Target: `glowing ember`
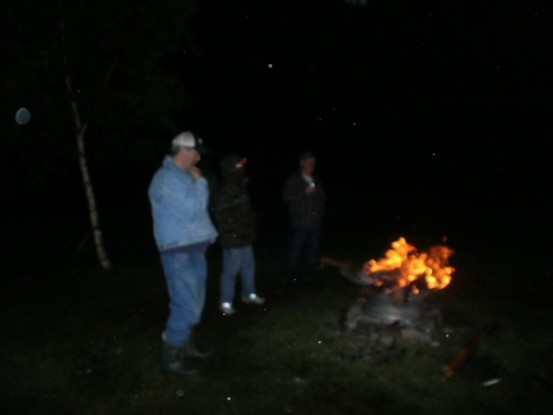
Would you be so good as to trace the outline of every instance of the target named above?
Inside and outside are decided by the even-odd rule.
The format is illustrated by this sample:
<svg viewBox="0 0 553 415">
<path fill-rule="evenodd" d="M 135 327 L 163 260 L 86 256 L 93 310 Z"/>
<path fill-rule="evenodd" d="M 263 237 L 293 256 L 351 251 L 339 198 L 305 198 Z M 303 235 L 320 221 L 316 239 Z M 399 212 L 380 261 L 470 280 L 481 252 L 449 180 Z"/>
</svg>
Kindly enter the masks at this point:
<svg viewBox="0 0 553 415">
<path fill-rule="evenodd" d="M 422 287 L 431 290 L 442 289 L 449 285 L 454 268 L 448 265 L 449 258 L 455 251 L 443 245 L 432 246 L 428 252 L 418 252 L 417 248 L 407 242 L 404 237 L 400 237 L 397 241 L 393 242 L 390 249 L 386 252 L 384 258 L 377 260 L 371 259 L 363 264 L 363 271 L 367 278 L 374 279 L 374 285 L 381 286 L 386 285 L 391 290 L 409 286 L 417 294 Z"/>
</svg>

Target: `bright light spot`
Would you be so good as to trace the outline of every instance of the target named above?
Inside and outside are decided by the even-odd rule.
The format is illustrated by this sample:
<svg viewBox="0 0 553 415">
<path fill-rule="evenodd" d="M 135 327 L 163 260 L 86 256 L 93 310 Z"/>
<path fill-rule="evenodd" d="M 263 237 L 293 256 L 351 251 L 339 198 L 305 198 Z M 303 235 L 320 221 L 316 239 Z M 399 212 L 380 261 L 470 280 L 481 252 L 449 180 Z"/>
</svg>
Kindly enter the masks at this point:
<svg viewBox="0 0 553 415">
<path fill-rule="evenodd" d="M 356 126 L 358 124 L 355 122 L 354 121 L 353 126 Z"/>
<path fill-rule="evenodd" d="M 227 401 L 231 401 L 231 397 L 229 396 L 225 399 L 227 399 Z"/>
<path fill-rule="evenodd" d="M 319 339 L 317 343 L 319 344 L 322 344 L 322 341 L 320 340 Z"/>
<path fill-rule="evenodd" d="M 270 70 L 271 68 L 272 70 L 273 66 L 272 64 L 268 64 L 267 66 Z"/>
</svg>

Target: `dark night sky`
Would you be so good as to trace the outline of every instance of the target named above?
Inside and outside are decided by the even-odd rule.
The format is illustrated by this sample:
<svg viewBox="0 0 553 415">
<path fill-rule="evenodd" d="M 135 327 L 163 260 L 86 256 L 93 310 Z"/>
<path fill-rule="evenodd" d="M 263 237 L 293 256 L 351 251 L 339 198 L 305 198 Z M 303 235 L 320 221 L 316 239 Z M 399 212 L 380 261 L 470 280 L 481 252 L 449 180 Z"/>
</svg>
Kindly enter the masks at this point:
<svg viewBox="0 0 553 415">
<path fill-rule="evenodd" d="M 296 166 L 296 155 L 307 147 L 319 153 L 319 172 L 327 182 L 334 202 L 365 209 L 376 204 L 389 206 L 392 218 L 398 209 L 411 210 L 413 206 L 459 211 L 472 204 L 484 204 L 487 218 L 492 206 L 516 216 L 527 216 L 544 206 L 550 184 L 549 150 L 545 146 L 550 135 L 551 81 L 546 68 L 551 67 L 553 48 L 547 8 L 506 1 L 471 7 L 446 1 L 400 5 L 390 2 L 368 2 L 368 7 L 345 7 L 337 1 L 309 2 L 206 2 L 192 24 L 196 43 L 205 53 L 201 63 L 183 60 L 184 77 L 192 82 L 199 104 L 190 122 L 197 126 L 214 149 L 213 159 L 227 151 L 240 151 L 251 157 L 250 171 L 264 199 L 278 198 L 279 185 L 286 174 Z"/>
<path fill-rule="evenodd" d="M 301 149 L 311 148 L 322 154 L 322 162 L 341 165 L 344 173 L 373 176 L 373 165 L 380 171 L 405 166 L 403 173 L 432 169 L 432 175 L 455 173 L 469 165 L 500 174 L 515 164 L 528 160 L 535 165 L 544 162 L 544 145 L 550 132 L 549 120 L 551 83 L 546 71 L 552 62 L 552 42 L 544 8 L 508 4 L 480 6 L 472 9 L 447 2 L 433 2 L 399 7 L 388 2 L 370 2 L 367 8 L 344 8 L 340 2 L 322 1 L 316 9 L 308 2 L 241 2 L 224 5 L 207 1 L 194 21 L 194 37 L 206 56 L 200 64 L 183 65 L 184 78 L 191 81 L 199 103 L 190 123 L 198 126 L 217 151 L 239 150 L 275 162 L 275 166 L 289 165 Z"/>
<path fill-rule="evenodd" d="M 182 115 L 181 128 L 192 128 L 201 135 L 214 152 L 203 161 L 206 168 L 215 168 L 221 155 L 232 150 L 248 156 L 253 196 L 261 211 L 286 213 L 279 194 L 286 175 L 297 168 L 297 155 L 308 148 L 319 154 L 319 172 L 327 186 L 329 201 L 329 223 L 337 229 L 396 234 L 410 233 L 423 238 L 446 234 L 485 234 L 489 241 L 510 234 L 520 246 L 531 239 L 536 246 L 550 235 L 551 150 L 546 146 L 551 135 L 553 39 L 551 7 L 535 2 L 488 2 L 474 6 L 452 1 L 414 2 L 368 1 L 366 7 L 349 7 L 339 0 L 199 1 L 199 12 L 191 19 L 189 31 L 198 51 L 184 48 L 177 64 L 186 88 L 196 97 L 194 107 Z M 102 217 L 116 214 L 102 207 L 114 199 L 147 210 L 146 188 L 155 167 L 150 165 L 126 172 L 92 171 Z"/>
</svg>

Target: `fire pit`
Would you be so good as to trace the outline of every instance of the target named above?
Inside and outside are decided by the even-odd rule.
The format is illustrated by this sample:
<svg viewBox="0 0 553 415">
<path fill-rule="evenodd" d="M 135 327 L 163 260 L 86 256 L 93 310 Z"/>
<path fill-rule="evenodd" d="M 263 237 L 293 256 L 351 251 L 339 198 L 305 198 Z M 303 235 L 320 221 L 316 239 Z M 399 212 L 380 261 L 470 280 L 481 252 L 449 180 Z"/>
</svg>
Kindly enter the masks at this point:
<svg viewBox="0 0 553 415">
<path fill-rule="evenodd" d="M 366 329 L 372 332 L 371 340 L 392 345 L 399 339 L 411 341 L 426 342 L 435 346 L 439 345 L 435 337 L 435 331 L 442 326 L 441 311 L 425 302 L 431 292 L 445 288 L 450 282 L 454 268 L 448 265 L 448 258 L 453 254 L 452 250 L 442 245 L 433 246 L 426 252 L 420 252 L 403 237 L 392 243 L 382 260 L 370 260 L 359 266 L 351 261 L 339 261 L 326 257 L 322 259 L 321 266 L 335 266 L 345 278 L 363 287 L 361 292 L 363 301 L 352 305 L 346 313 L 343 323 L 345 328 L 350 331 Z"/>
<path fill-rule="evenodd" d="M 383 291 L 378 294 L 368 297 L 366 301 L 360 308 L 364 321 L 378 325 L 389 325 L 394 324 L 406 327 L 413 327 L 419 325 L 423 316 L 423 307 L 426 294 L 411 295 L 402 304 L 398 304 L 393 295 Z M 356 328 L 355 319 L 351 315 L 346 325 L 351 329 Z"/>
</svg>

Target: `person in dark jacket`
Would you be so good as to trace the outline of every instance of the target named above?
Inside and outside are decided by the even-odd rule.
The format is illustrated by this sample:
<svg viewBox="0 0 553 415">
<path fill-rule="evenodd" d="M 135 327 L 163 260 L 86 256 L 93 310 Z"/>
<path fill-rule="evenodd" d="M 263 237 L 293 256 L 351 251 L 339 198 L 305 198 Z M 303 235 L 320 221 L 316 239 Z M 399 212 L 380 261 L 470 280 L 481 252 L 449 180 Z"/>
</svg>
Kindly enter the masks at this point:
<svg viewBox="0 0 553 415">
<path fill-rule="evenodd" d="M 221 159 L 221 183 L 214 192 L 213 209 L 215 221 L 219 234 L 219 241 L 222 248 L 223 258 L 222 270 L 220 278 L 220 309 L 223 314 L 229 316 L 235 313 L 234 302 L 237 278 L 240 277 L 241 287 L 241 302 L 248 304 L 261 305 L 265 303 L 265 299 L 257 295 L 255 279 L 256 267 L 253 245 L 256 235 L 256 225 L 255 214 L 252 209 L 249 192 L 247 187 L 248 179 L 245 172 L 246 159 L 235 154 L 228 154 Z"/>
<path fill-rule="evenodd" d="M 315 282 L 315 273 L 318 263 L 318 257 L 320 249 L 321 231 L 322 220 L 324 215 L 326 194 L 320 178 L 315 174 L 316 162 L 316 156 L 311 152 L 306 152 L 300 155 L 298 171 L 290 175 L 285 182 L 282 193 L 282 197 L 289 207 L 290 233 L 288 249 L 283 262 L 280 282 L 284 284 L 297 280 L 301 282 L 310 283 Z M 296 267 L 303 255 L 303 267 L 300 273 L 295 276 Z"/>
</svg>

